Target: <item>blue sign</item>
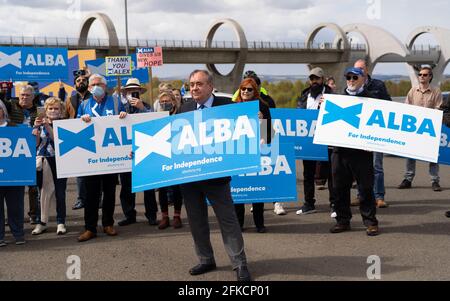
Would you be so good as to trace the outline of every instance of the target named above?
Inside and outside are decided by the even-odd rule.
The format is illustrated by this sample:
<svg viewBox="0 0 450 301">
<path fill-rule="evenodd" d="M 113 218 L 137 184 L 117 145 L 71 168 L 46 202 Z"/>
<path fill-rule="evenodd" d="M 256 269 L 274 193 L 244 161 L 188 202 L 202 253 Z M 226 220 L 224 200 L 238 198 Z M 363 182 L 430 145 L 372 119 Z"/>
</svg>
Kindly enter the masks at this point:
<svg viewBox="0 0 450 301">
<path fill-rule="evenodd" d="M 443 164 L 450 165 L 450 140 L 449 142 L 450 136 L 450 128 L 444 125 L 442 125 L 441 137 L 440 144 L 438 162 L 439 164 Z"/>
<path fill-rule="evenodd" d="M 132 58 L 132 76 L 121 76 L 122 85 L 125 85 L 126 81 L 130 78 L 135 78 L 139 79 L 140 83 L 144 84 L 149 82 L 148 68 L 142 68 L 136 69 L 137 64 L 136 59 L 136 53 L 130 55 Z M 106 59 L 102 58 L 101 59 L 91 60 L 85 62 L 86 66 L 88 67 L 92 74 L 96 73 L 105 76 L 106 73 L 105 60 Z M 117 76 L 108 76 L 106 78 L 108 87 L 113 88 L 117 86 Z"/>
<path fill-rule="evenodd" d="M 280 138 L 280 143 L 289 143 L 294 145 L 296 159 L 323 161 L 328 161 L 328 147 L 324 145 L 313 144 L 313 142 L 319 110 L 301 109 L 270 109 L 272 121 L 273 130 Z"/>
<path fill-rule="evenodd" d="M 132 191 L 136 192 L 178 184 L 260 171 L 261 166 L 259 145 L 260 139 L 258 114 L 259 108 L 258 102 L 248 102 L 244 103 L 233 104 L 189 112 L 134 125 L 132 129 L 132 139 L 134 156 L 132 166 Z"/>
<path fill-rule="evenodd" d="M 233 176 L 231 184 L 231 191 L 234 203 L 247 203 L 270 202 L 294 202 L 297 200 L 296 177 L 296 170 L 294 149 L 292 144 L 271 145 L 261 145 L 261 170 L 256 173 L 250 173 Z"/>
<path fill-rule="evenodd" d="M 22 47 L 0 47 L 0 80 L 27 81 L 48 81 L 67 80 L 68 76 L 68 53 L 66 48 L 44 48 Z"/>
<path fill-rule="evenodd" d="M 32 129 L 28 127 L 0 127 L 0 186 L 21 186 L 36 185 L 36 137 L 31 134 Z"/>
</svg>

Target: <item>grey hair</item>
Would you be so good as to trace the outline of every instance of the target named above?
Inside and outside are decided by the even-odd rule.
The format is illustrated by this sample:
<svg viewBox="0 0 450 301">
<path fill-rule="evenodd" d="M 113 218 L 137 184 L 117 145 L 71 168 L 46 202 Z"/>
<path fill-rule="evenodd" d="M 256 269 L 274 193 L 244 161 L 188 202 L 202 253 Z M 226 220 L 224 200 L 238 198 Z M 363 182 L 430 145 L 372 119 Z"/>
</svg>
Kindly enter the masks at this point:
<svg viewBox="0 0 450 301">
<path fill-rule="evenodd" d="M 202 73 L 207 76 L 207 82 L 212 85 L 213 85 L 213 77 L 211 73 L 209 71 L 200 69 L 195 69 L 189 76 L 189 81 L 195 74 L 200 73 Z"/>
<path fill-rule="evenodd" d="M 100 79 L 103 84 L 107 85 L 107 81 L 105 77 L 99 74 L 94 74 L 89 77 L 89 85 L 92 85 L 93 81 L 98 78 L 99 79 Z"/>
<path fill-rule="evenodd" d="M 30 85 L 25 85 L 20 87 L 20 92 L 28 91 L 32 93 L 33 95 L 34 91 L 34 87 Z"/>
<path fill-rule="evenodd" d="M 0 100 L 0 110 L 2 110 L 4 114 L 4 120 L 8 121 L 9 119 L 9 118 L 6 106 L 5 105 L 1 99 Z"/>
</svg>

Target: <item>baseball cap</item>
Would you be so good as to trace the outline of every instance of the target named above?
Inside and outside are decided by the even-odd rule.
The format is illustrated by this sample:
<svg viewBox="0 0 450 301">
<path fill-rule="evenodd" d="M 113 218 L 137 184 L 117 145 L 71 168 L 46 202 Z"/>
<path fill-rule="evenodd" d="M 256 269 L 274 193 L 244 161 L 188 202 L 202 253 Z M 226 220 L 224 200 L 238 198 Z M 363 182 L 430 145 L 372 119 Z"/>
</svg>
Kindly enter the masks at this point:
<svg viewBox="0 0 450 301">
<path fill-rule="evenodd" d="M 315 76 L 320 78 L 324 77 L 324 73 L 323 69 L 319 67 L 314 67 L 316 68 L 311 69 L 309 75 L 310 76 Z"/>
<path fill-rule="evenodd" d="M 349 68 L 347 68 L 344 74 L 345 75 L 350 74 L 354 74 L 360 76 L 364 76 L 364 72 L 361 68 L 351 67 Z"/>
</svg>

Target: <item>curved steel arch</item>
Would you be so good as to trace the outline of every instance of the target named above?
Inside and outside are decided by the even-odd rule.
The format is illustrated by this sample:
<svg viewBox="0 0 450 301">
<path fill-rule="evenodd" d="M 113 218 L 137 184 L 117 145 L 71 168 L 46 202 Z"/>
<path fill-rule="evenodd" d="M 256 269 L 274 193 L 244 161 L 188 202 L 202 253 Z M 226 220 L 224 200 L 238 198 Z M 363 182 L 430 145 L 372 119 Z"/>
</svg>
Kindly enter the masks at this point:
<svg viewBox="0 0 450 301">
<path fill-rule="evenodd" d="M 383 57 L 389 54 L 394 54 L 398 55 L 403 58 L 407 57 L 409 55 L 409 51 L 402 42 L 393 35 L 385 30 L 379 27 L 374 26 L 365 24 L 349 24 L 342 27 L 346 34 L 353 32 L 356 32 L 362 35 L 367 45 L 366 50 L 367 59 L 369 63 L 369 72 L 372 72 L 377 62 Z"/>
<path fill-rule="evenodd" d="M 327 28 L 332 30 L 337 34 L 338 38 L 339 39 L 335 39 L 334 44 L 333 46 L 344 50 L 350 50 L 350 44 L 347 38 L 345 33 L 341 27 L 334 23 L 321 23 L 315 27 L 308 35 L 305 40 L 306 42 L 306 47 L 310 49 L 312 48 L 313 42 L 318 33 L 323 29 Z M 340 46 L 339 48 L 341 40 L 342 41 L 341 48 Z"/>
<path fill-rule="evenodd" d="M 92 25 L 95 20 L 99 20 L 102 24 L 105 30 L 108 35 L 110 50 L 111 53 L 116 53 L 119 49 L 119 42 L 116 30 L 114 25 L 112 21 L 106 14 L 100 13 L 96 13 L 89 15 L 83 20 L 82 25 L 80 31 L 78 43 L 79 46 L 87 46 L 87 40 L 88 34 Z"/>
<path fill-rule="evenodd" d="M 242 28 L 239 23 L 232 19 L 221 19 L 216 21 L 209 29 L 206 39 L 206 46 L 207 48 L 211 47 L 214 36 L 219 28 L 223 25 L 230 25 L 233 29 L 239 42 L 240 46 L 240 51 L 237 57 L 235 65 L 231 71 L 227 74 L 223 75 L 219 72 L 214 64 L 207 64 L 208 69 L 213 75 L 215 80 L 218 85 L 224 85 L 224 81 L 229 82 L 231 77 L 231 83 L 226 84 L 235 86 L 239 86 L 239 81 L 244 70 L 248 52 L 248 43 L 244 32 Z"/>
<path fill-rule="evenodd" d="M 432 84 L 436 86 L 440 84 L 444 77 L 444 72 L 447 66 L 450 62 L 450 30 L 448 29 L 437 27 L 423 26 L 425 27 L 419 27 L 412 31 L 409 35 L 407 39 L 407 46 L 410 51 L 418 37 L 424 34 L 432 34 L 439 44 L 441 51 L 439 59 L 436 66 L 433 69 L 434 78 Z M 410 77 L 413 84 L 417 85 L 418 83 L 416 72 L 413 66 L 410 65 L 409 68 Z"/>
</svg>

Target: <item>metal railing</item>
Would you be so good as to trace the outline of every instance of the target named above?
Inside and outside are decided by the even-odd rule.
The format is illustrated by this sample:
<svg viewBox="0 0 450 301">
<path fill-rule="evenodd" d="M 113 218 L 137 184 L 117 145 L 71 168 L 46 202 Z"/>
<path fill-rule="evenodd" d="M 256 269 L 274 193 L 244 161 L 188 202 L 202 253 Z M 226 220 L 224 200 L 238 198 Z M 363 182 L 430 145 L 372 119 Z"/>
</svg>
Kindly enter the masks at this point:
<svg viewBox="0 0 450 301">
<path fill-rule="evenodd" d="M 15 36 L 0 36 L 0 45 L 35 46 L 41 47 L 45 46 L 74 47 L 78 47 L 78 38 L 68 37 L 37 37 Z M 130 47 L 145 47 L 160 46 L 164 48 L 206 48 L 206 41 L 200 40 L 159 40 L 129 39 L 129 43 Z M 248 49 L 304 49 L 308 48 L 304 42 L 260 41 L 247 41 Z M 218 49 L 239 49 L 241 44 L 237 41 L 212 41 L 210 47 Z M 89 38 L 87 41 L 87 47 L 105 48 L 109 47 L 109 40 L 102 38 Z M 337 50 L 332 43 L 313 43 L 310 48 L 314 49 L 333 50 Z M 365 50 L 365 44 L 352 44 L 352 50 Z M 119 39 L 119 47 L 125 47 L 126 43 L 126 39 Z"/>
</svg>

